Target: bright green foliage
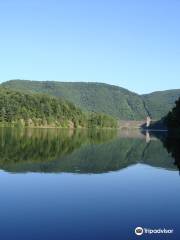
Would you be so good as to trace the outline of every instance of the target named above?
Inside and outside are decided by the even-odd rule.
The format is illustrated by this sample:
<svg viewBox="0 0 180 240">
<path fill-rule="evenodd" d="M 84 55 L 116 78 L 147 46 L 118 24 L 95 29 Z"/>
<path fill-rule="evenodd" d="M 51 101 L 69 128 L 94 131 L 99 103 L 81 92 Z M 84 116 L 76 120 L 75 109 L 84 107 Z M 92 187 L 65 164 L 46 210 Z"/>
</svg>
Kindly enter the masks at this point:
<svg viewBox="0 0 180 240">
<path fill-rule="evenodd" d="M 88 115 L 83 113 L 80 109 L 76 107 L 71 103 L 64 100 L 43 94 L 36 94 L 24 93 L 0 87 L 0 125 L 26 126 L 39 127 L 37 126 L 52 127 L 67 127 L 71 128 L 82 127 L 91 127 L 91 120 Z M 100 123 L 93 124 L 93 127 L 113 127 L 117 126 L 117 121 L 107 116 L 102 115 L 98 115 L 97 118 L 101 118 L 102 122 Z"/>
<path fill-rule="evenodd" d="M 108 115 L 96 113 L 92 113 L 91 115 L 90 113 L 89 120 L 89 126 L 94 127 L 99 126 L 101 128 L 107 127 L 112 128 L 116 128 L 117 126 L 117 120 L 112 117 Z"/>
</svg>

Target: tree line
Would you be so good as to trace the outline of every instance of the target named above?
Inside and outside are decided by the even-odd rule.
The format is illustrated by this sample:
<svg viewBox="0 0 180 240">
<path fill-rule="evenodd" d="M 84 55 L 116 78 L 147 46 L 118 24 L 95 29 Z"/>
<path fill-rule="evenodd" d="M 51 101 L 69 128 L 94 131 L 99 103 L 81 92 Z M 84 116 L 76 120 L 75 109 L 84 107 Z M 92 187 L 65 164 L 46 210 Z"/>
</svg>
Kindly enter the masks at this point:
<svg viewBox="0 0 180 240">
<path fill-rule="evenodd" d="M 49 96 L 45 94 L 38 94 L 24 93 L 7 89 L 8 88 L 0 87 L 0 125 L 3 126 L 43 127 L 64 127 L 68 128 L 87 127 L 108 127 L 112 128 L 117 127 L 117 120 L 107 115 L 99 113 L 86 113 L 84 112 L 73 104 L 72 103 L 59 98 Z"/>
</svg>

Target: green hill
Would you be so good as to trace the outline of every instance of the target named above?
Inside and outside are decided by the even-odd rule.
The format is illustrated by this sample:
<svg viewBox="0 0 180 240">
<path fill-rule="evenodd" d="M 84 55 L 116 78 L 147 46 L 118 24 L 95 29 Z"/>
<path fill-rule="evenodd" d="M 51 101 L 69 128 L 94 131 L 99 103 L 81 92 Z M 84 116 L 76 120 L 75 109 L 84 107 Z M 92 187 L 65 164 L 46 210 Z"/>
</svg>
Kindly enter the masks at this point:
<svg viewBox="0 0 180 240">
<path fill-rule="evenodd" d="M 5 82 L 1 85 L 11 89 L 18 90 L 25 92 L 36 93 L 45 93 L 54 96 L 63 98 L 73 103 L 78 107 L 85 111 L 90 111 L 104 113 L 118 118 L 124 120 L 143 120 L 148 114 L 154 119 L 159 119 L 168 113 L 169 111 L 174 105 L 175 100 L 180 96 L 180 90 L 172 90 L 159 92 L 155 92 L 150 94 L 140 95 L 123 88 L 102 83 L 69 82 L 41 81 L 15 80 Z"/>
<path fill-rule="evenodd" d="M 82 112 L 82 110 L 76 107 L 71 103 L 56 97 L 50 96 L 43 94 L 38 94 L 16 91 L 6 88 L 0 87 L 0 125 L 7 126 L 30 126 L 35 127 L 39 126 L 46 127 L 67 127 L 71 128 L 82 127 L 117 127 L 117 120 L 116 120 L 109 116 L 101 114 L 86 114 Z"/>
<path fill-rule="evenodd" d="M 58 96 L 70 101 L 83 110 L 87 111 L 91 111 L 105 113 L 125 120 L 128 119 L 144 119 L 147 114 L 146 110 L 145 110 L 143 101 L 140 96 L 125 89 L 118 87 L 105 84 L 97 83 L 84 83 L 76 82 L 78 83 L 55 82 L 26 81 L 18 80 L 3 83 L 3 85 L 12 89 L 20 90 L 24 92 L 27 91 L 35 93 L 46 93 L 54 96 Z"/>
<path fill-rule="evenodd" d="M 180 96 L 180 89 L 175 89 L 177 90 L 170 90 L 154 92 L 149 94 L 142 95 L 142 97 L 150 114 L 153 119 L 160 119 L 164 116 L 175 106 L 175 102 Z"/>
</svg>

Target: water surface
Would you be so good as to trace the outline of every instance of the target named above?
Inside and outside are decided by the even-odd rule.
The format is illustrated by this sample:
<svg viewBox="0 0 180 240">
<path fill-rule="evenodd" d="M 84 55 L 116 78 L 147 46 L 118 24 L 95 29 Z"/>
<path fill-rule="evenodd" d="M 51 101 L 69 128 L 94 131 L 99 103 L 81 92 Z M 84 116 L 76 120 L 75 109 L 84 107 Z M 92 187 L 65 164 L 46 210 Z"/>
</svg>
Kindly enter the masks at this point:
<svg viewBox="0 0 180 240">
<path fill-rule="evenodd" d="M 1 207 L 0 226 L 1 239 L 101 239 L 134 239 L 139 238 L 134 233 L 135 227 L 140 226 L 150 228 L 167 228 L 174 229 L 174 234 L 168 236 L 168 239 L 176 239 L 180 233 L 179 227 L 180 217 L 180 179 L 179 172 L 174 159 L 164 146 L 163 142 L 147 133 L 142 133 L 135 131 L 123 131 L 119 132 L 110 130 L 96 131 L 90 131 L 82 130 L 74 131 L 51 129 L 10 129 L 0 128 L 0 203 Z M 167 236 L 159 235 L 154 236 L 142 235 L 146 239 L 167 239 Z"/>
</svg>

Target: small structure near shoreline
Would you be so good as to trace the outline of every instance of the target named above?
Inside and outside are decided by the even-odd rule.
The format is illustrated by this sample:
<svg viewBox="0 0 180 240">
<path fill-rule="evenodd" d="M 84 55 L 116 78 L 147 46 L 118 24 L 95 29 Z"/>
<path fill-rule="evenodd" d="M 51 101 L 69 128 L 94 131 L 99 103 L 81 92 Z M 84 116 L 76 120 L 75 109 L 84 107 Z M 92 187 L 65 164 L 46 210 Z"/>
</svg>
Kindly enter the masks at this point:
<svg viewBox="0 0 180 240">
<path fill-rule="evenodd" d="M 147 115 L 146 122 L 146 127 L 148 128 L 150 126 L 151 122 L 151 118 L 148 116 Z"/>
</svg>

